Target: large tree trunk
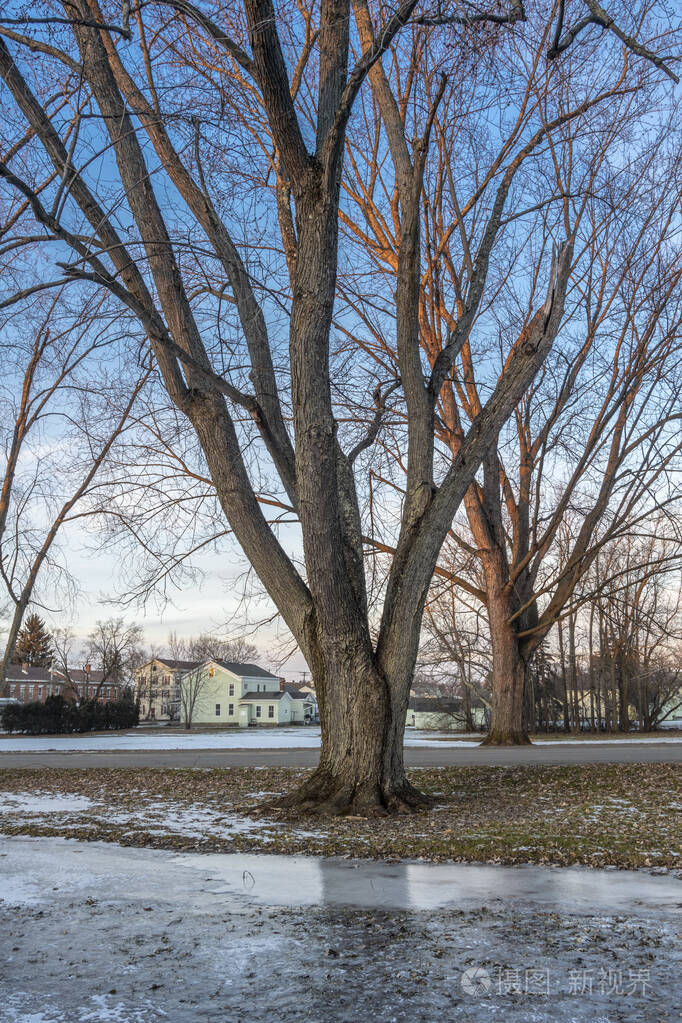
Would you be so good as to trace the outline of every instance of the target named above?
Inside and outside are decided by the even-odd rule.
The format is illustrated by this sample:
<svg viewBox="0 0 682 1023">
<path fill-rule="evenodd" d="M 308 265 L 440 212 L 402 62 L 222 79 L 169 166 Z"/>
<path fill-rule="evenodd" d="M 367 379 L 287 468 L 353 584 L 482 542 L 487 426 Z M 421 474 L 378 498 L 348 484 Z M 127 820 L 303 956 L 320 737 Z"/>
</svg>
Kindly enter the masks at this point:
<svg viewBox="0 0 682 1023">
<path fill-rule="evenodd" d="M 278 805 L 324 814 L 382 815 L 391 812 L 406 812 L 429 801 L 406 781 L 403 759 L 403 743 L 407 698 L 392 705 L 390 688 L 371 659 L 358 654 L 359 642 L 356 650 L 350 649 L 342 659 L 334 658 L 316 673 L 322 734 L 320 765 L 305 782 L 291 794 L 278 801 Z"/>
<path fill-rule="evenodd" d="M 493 682 L 491 726 L 483 745 L 520 745 L 530 743 L 524 720 L 524 698 L 526 674 L 526 664 L 522 656 L 519 639 L 514 627 L 509 621 L 511 610 L 508 597 L 504 591 L 497 590 L 488 593 L 488 609 L 493 660 Z"/>
<path fill-rule="evenodd" d="M 294 444 L 290 441 L 281 412 L 264 319 L 255 330 L 254 305 L 247 276 L 203 188 L 192 185 L 153 113 L 139 113 L 146 101 L 133 89 L 124 103 L 125 72 L 101 34 L 86 26 L 99 11 L 93 0 L 75 4 L 85 23 L 75 27 L 85 74 L 106 125 L 131 214 L 145 247 L 145 266 L 154 283 L 156 297 L 82 177 L 74 173 L 68 188 L 114 264 L 121 283 L 115 286 L 143 323 L 171 398 L 193 425 L 229 526 L 310 664 L 318 686 L 322 727 L 321 766 L 290 801 L 325 811 L 370 813 L 406 808 L 420 800 L 405 780 L 402 743 L 406 709 L 425 599 L 439 552 L 456 511 L 488 447 L 540 368 L 559 327 L 572 258 L 572 241 L 565 243 L 552 273 L 546 302 L 527 326 L 506 371 L 460 445 L 440 486 L 434 485 L 433 434 L 436 400 L 456 356 L 456 337 L 428 377 L 424 376 L 418 341 L 420 193 L 429 133 L 400 164 L 401 225 L 396 317 L 398 360 L 408 414 L 408 482 L 400 535 L 388 583 L 379 638 L 374 652 L 367 610 L 359 506 L 350 463 L 340 449 L 330 377 L 330 333 L 336 290 L 339 200 L 345 127 L 362 75 L 348 76 L 349 13 L 347 0 L 321 4 L 319 34 L 319 100 L 314 152 L 308 149 L 309 125 L 300 126 L 271 0 L 244 0 L 251 52 L 249 68 L 258 84 L 269 126 L 268 148 L 273 142 L 293 196 L 297 239 L 289 327 L 289 353 Z M 173 181 L 210 239 L 228 273 L 250 353 L 256 394 L 245 394 L 212 372 L 210 361 L 129 109 L 143 118 L 162 165 L 172 168 Z M 300 520 L 305 566 L 305 581 L 265 519 L 244 461 L 240 434 L 225 396 L 252 415 Z M 61 138 L 24 83 L 0 39 L 0 67 L 60 177 L 72 162 Z M 482 299 L 488 263 L 517 166 L 513 162 L 499 185 L 459 334 L 467 336 Z M 410 13 L 410 0 L 382 32 L 381 47 L 387 47 Z"/>
</svg>

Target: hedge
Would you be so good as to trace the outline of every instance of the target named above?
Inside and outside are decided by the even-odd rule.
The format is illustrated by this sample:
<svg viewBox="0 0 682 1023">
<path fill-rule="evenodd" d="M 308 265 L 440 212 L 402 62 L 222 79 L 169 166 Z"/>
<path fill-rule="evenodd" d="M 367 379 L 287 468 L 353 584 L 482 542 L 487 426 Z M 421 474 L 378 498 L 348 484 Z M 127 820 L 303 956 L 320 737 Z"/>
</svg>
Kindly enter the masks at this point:
<svg viewBox="0 0 682 1023">
<path fill-rule="evenodd" d="M 8 732 L 20 732 L 31 735 L 56 734 L 131 728 L 139 723 L 139 701 L 135 701 L 129 696 L 105 703 L 94 700 L 83 700 L 78 705 L 68 702 L 60 695 L 52 695 L 42 702 L 8 704 L 2 711 L 1 719 L 2 727 Z"/>
</svg>

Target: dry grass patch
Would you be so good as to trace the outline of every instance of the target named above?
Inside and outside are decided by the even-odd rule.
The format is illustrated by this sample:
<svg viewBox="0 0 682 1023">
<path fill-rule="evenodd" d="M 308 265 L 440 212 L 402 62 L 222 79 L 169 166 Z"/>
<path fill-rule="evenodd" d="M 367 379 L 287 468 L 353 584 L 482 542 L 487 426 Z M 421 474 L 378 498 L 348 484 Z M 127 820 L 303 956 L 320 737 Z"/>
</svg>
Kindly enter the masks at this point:
<svg viewBox="0 0 682 1023">
<path fill-rule="evenodd" d="M 0 771 L 0 834 L 56 835 L 131 845 L 202 851 L 249 851 L 369 857 L 516 863 L 526 862 L 682 869 L 682 770 L 678 764 L 632 764 L 620 765 L 489 767 L 456 767 L 411 771 L 412 781 L 437 800 L 434 809 L 405 817 L 367 820 L 353 817 L 319 821 L 261 809 L 270 797 L 290 790 L 308 772 L 282 768 L 172 769 L 73 769 Z M 90 803 L 74 807 L 58 801 L 67 796 L 85 797 Z"/>
</svg>

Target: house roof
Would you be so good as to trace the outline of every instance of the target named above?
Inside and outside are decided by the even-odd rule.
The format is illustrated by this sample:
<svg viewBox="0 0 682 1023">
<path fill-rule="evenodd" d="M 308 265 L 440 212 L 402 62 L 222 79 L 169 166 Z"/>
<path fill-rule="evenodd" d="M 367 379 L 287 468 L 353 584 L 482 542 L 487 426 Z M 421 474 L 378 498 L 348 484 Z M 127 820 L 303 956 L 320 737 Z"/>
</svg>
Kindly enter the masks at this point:
<svg viewBox="0 0 682 1023">
<path fill-rule="evenodd" d="M 186 660 L 170 658 L 163 656 L 156 656 L 147 661 L 136 670 L 136 674 L 147 668 L 150 664 L 157 662 L 172 671 L 191 671 L 205 664 L 216 663 L 238 677 L 251 677 L 266 680 L 272 679 L 279 684 L 279 676 L 274 675 L 257 665 L 248 663 L 244 664 L 217 659 L 209 658 L 198 660 Z"/>
<path fill-rule="evenodd" d="M 6 675 L 6 680 L 10 682 L 44 682 L 56 684 L 68 684 L 64 672 L 56 668 L 53 669 L 28 665 L 24 668 L 21 664 L 9 664 Z M 68 669 L 72 681 L 79 684 L 86 682 L 86 676 L 83 669 Z M 96 684 L 102 681 L 103 672 L 91 671 L 88 676 L 89 681 Z M 108 684 L 116 684 L 112 679 Z"/>
<path fill-rule="evenodd" d="M 265 692 L 258 692 L 248 693 L 240 699 L 239 703 L 264 702 L 273 702 L 281 700 L 286 695 L 283 691 L 277 690 L 279 691 Z"/>
<path fill-rule="evenodd" d="M 295 700 L 304 700 L 311 697 L 312 693 L 307 693 L 300 690 L 291 684 L 285 683 L 284 686 L 284 690 Z"/>
<path fill-rule="evenodd" d="M 271 702 L 279 700 L 286 694 L 293 700 L 304 700 L 309 699 L 309 694 L 302 693 L 293 686 L 285 683 L 284 690 L 265 692 L 250 692 L 246 694 L 241 698 L 240 702 Z"/>
<path fill-rule="evenodd" d="M 279 683 L 279 677 L 256 665 L 248 663 L 244 664 L 222 660 L 219 660 L 215 662 L 234 674 L 239 677 L 252 677 L 262 679 L 271 679 Z"/>
<path fill-rule="evenodd" d="M 80 683 L 86 682 L 86 674 L 84 670 L 70 668 L 69 673 L 70 677 L 73 682 Z M 91 683 L 97 684 L 103 680 L 103 672 L 99 671 L 90 671 L 87 675 L 87 680 Z M 113 679 L 109 679 L 105 684 L 110 685 L 121 684 Z M 65 674 L 61 671 L 55 672 L 61 676 Z"/>
<path fill-rule="evenodd" d="M 63 681 L 62 677 L 53 669 L 28 665 L 25 667 L 18 663 L 8 665 L 6 673 L 6 681 L 30 682 L 35 681 L 40 682 Z"/>
<path fill-rule="evenodd" d="M 419 712 L 448 713 L 456 713 L 462 710 L 462 700 L 455 698 L 443 698 L 426 697 L 409 699 L 408 709 Z"/>
<path fill-rule="evenodd" d="M 172 670 L 191 670 L 196 667 L 205 662 L 196 660 L 185 660 L 162 657 L 157 657 L 152 658 L 139 668 L 138 671 L 156 661 L 162 664 L 166 667 Z"/>
</svg>

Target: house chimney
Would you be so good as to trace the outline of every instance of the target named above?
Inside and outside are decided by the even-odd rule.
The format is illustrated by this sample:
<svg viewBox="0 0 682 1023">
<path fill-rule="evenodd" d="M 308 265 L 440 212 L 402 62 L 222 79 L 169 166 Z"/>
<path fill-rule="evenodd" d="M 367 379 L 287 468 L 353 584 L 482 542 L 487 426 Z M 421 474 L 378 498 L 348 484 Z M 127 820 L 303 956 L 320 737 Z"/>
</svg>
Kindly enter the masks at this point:
<svg viewBox="0 0 682 1023">
<path fill-rule="evenodd" d="M 284 677 L 280 677 L 279 684 L 280 682 L 280 691 L 283 692 L 285 691 L 285 686 L 286 680 Z"/>
<path fill-rule="evenodd" d="M 26 661 L 22 661 L 21 668 L 22 673 L 27 674 L 28 672 L 28 662 Z"/>
</svg>

